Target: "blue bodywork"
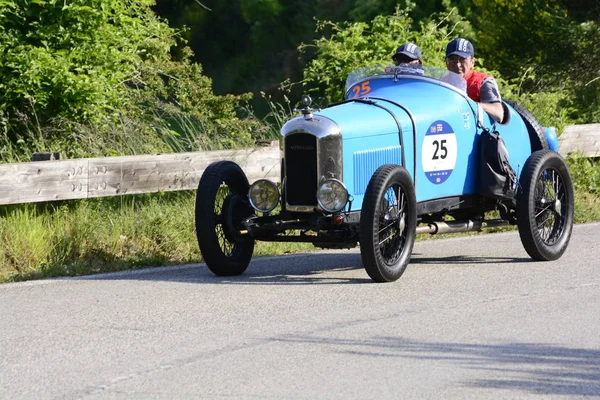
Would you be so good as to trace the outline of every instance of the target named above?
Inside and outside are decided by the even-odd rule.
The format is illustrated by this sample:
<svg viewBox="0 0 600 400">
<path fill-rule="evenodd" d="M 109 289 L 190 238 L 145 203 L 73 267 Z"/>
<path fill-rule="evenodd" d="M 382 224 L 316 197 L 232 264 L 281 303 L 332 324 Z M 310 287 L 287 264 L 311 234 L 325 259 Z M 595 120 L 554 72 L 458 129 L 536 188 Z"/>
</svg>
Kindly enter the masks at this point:
<svg viewBox="0 0 600 400">
<path fill-rule="evenodd" d="M 553 151 L 558 152 L 559 147 L 559 143 L 558 138 L 554 129 L 550 128 L 546 128 L 544 132 L 544 135 L 546 140 L 548 144 L 549 149 Z"/>
<path fill-rule="evenodd" d="M 417 202 L 475 193 L 478 164 L 478 142 L 482 127 L 493 129 L 494 122 L 475 102 L 469 99 L 462 87 L 448 83 L 434 76 L 442 76 L 439 70 L 429 73 L 416 74 L 400 72 L 389 67 L 377 75 L 361 76 L 360 70 L 349 78 L 346 88 L 346 100 L 314 113 L 314 119 L 325 117 L 335 122 L 339 126 L 342 137 L 343 181 L 352 197 L 351 210 L 360 210 L 367 185 L 375 170 L 381 165 L 390 163 L 404 166 L 411 176 L 415 185 Z M 511 106 L 505 105 L 510 115 L 505 124 L 496 124 L 495 128 L 504 140 L 510 156 L 510 163 L 518 175 L 532 151 L 528 130 L 522 119 Z"/>
<path fill-rule="evenodd" d="M 308 242 L 319 248 L 346 249 L 360 245 L 362 262 L 369 276 L 377 282 L 389 282 L 399 279 L 409 263 L 417 234 L 440 234 L 475 231 L 516 224 L 525 250 L 535 260 L 555 260 L 563 254 L 571 236 L 574 207 L 572 182 L 565 161 L 555 152 L 557 141 L 553 130 L 542 128 L 532 115 L 517 103 L 507 100 L 502 103 L 503 112 L 494 113 L 503 122 L 496 124 L 479 104 L 468 98 L 464 78 L 445 70 L 400 65 L 395 67 L 373 66 L 354 71 L 347 80 L 344 98 L 322 110 L 310 108 L 310 96 L 303 96 L 302 115 L 287 121 L 282 128 L 281 184 L 260 178 L 250 185 L 242 168 L 231 160 L 211 163 L 201 178 L 196 199 L 196 230 L 201 251 L 208 267 L 219 276 L 240 275 L 247 267 L 253 254 L 255 241 Z"/>
</svg>

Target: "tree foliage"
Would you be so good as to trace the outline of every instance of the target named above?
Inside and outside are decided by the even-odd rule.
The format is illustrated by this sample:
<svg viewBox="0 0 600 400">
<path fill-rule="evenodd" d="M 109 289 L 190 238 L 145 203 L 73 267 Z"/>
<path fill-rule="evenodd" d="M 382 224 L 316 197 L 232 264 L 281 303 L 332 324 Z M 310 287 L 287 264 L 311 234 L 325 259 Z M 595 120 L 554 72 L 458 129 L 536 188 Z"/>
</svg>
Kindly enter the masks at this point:
<svg viewBox="0 0 600 400">
<path fill-rule="evenodd" d="M 101 109 L 117 109 L 123 105 L 120 94 L 121 82 L 135 79 L 137 67 L 142 57 L 154 57 L 158 54 L 169 52 L 171 30 L 144 10 L 144 3 L 133 3 L 131 7 L 121 1 L 81 1 L 66 3 L 45 0 L 25 1 L 2 2 L 0 13 L 0 45 L 3 56 L 0 62 L 0 80 L 6 96 L 0 105 L 2 112 L 7 113 L 12 109 L 24 109 L 32 106 L 41 122 L 57 116 L 87 120 L 95 119 Z"/>
<path fill-rule="evenodd" d="M 152 2 L 148 0 L 77 0 L 66 2 L 51 0 L 4 0 L 0 4 L 0 86 L 4 96 L 0 99 L 1 148 L 4 154 L 14 151 L 27 154 L 49 144 L 71 155 L 168 151 L 169 147 L 162 138 L 166 133 L 175 139 L 180 133 L 175 126 L 169 126 L 169 117 L 175 115 L 204 125 L 207 131 L 222 137 L 224 146 L 230 145 L 244 136 L 246 140 L 254 128 L 253 122 L 237 120 L 236 105 L 249 97 L 215 96 L 212 92 L 212 81 L 202 74 L 201 65 L 189 62 L 190 51 L 185 49 L 180 63 L 171 60 L 170 49 L 176 44 L 177 32 L 157 17 L 151 9 Z"/>
<path fill-rule="evenodd" d="M 493 65 L 508 79 L 519 80 L 522 90 L 526 93 L 549 92 L 569 92 L 561 106 L 568 109 L 572 119 L 579 122 L 590 122 L 600 120 L 600 46 L 600 6 L 595 2 L 581 0 L 579 6 L 586 6 L 587 14 L 573 5 L 559 0 L 472 0 L 476 7 L 474 23 L 478 31 L 477 49 L 486 56 L 486 62 Z M 581 18 L 591 17 L 594 11 L 596 20 L 581 21 Z"/>
<path fill-rule="evenodd" d="M 445 68 L 444 53 L 446 44 L 452 37 L 470 29 L 468 22 L 457 16 L 455 9 L 437 15 L 416 27 L 410 15 L 414 7 L 414 3 L 408 3 L 405 9 L 397 8 L 392 16 L 376 16 L 370 23 L 360 22 L 336 24 L 328 21 L 319 21 L 318 30 L 330 29 L 332 33 L 328 36 L 323 36 L 309 45 L 300 45 L 301 51 L 315 50 L 315 56 L 304 70 L 303 82 L 309 91 L 324 94 L 326 102 L 339 101 L 343 96 L 344 81 L 350 72 L 360 67 L 371 64 L 390 64 L 392 56 L 398 46 L 405 42 L 418 43 L 423 55 L 424 64 Z"/>
<path fill-rule="evenodd" d="M 340 30 L 349 29 L 353 23 L 366 23 L 365 34 L 370 35 L 371 23 L 377 17 L 388 17 L 395 14 L 397 8 L 407 11 L 411 20 L 410 37 L 417 37 L 419 46 L 426 47 L 418 36 L 423 26 L 443 20 L 449 37 L 464 36 L 473 41 L 480 68 L 486 67 L 520 88 L 520 95 L 551 91 L 560 97 L 564 88 L 570 93 L 560 107 L 569 110 L 570 117 L 585 121 L 597 119 L 598 104 L 593 99 L 598 97 L 598 46 L 593 44 L 599 42 L 600 3 L 596 0 L 424 0 L 419 2 L 382 0 L 307 0 L 301 3 L 284 1 L 250 0 L 223 2 L 205 0 L 211 11 L 201 7 L 193 0 L 158 0 L 157 10 L 178 26 L 187 25 L 191 28 L 187 33 L 198 60 L 205 65 L 207 74 L 215 79 L 215 91 L 223 93 L 238 93 L 246 91 L 274 93 L 284 79 L 299 81 L 303 79 L 305 66 L 314 60 L 317 40 L 323 47 L 332 34 L 341 35 Z M 427 52 L 426 58 L 444 51 L 442 45 L 433 53 Z M 400 42 L 405 36 L 399 36 L 395 42 Z M 296 49 L 302 43 L 309 44 L 300 46 L 301 54 Z"/>
<path fill-rule="evenodd" d="M 242 93 L 250 90 L 256 93 L 262 91 L 271 92 L 276 90 L 281 82 L 287 78 L 294 80 L 301 77 L 304 60 L 299 59 L 298 45 L 303 42 L 308 42 L 318 37 L 315 27 L 315 18 L 336 21 L 345 20 L 348 16 L 350 0 L 306 0 L 301 2 L 276 0 L 202 1 L 210 10 L 201 6 L 194 0 L 157 0 L 156 10 L 158 14 L 167 18 L 173 26 L 190 28 L 183 34 L 195 54 L 193 59 L 204 66 L 207 74 L 215 80 L 215 93 Z"/>
</svg>

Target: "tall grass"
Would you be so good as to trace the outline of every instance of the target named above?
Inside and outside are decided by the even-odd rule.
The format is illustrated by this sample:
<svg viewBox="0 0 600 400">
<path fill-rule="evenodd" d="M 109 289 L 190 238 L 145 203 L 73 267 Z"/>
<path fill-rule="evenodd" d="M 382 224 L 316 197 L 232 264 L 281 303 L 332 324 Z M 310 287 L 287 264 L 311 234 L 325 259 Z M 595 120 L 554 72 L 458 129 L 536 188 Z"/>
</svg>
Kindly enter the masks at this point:
<svg viewBox="0 0 600 400">
<path fill-rule="evenodd" d="M 51 276 L 78 275 L 152 265 L 161 265 L 199 261 L 200 257 L 194 235 L 193 218 L 193 194 L 187 193 L 127 196 L 122 198 L 79 200 L 61 204 L 29 205 L 4 207 L 0 221 L 0 234 L 3 244 L 0 248 L 0 282 Z"/>
<path fill-rule="evenodd" d="M 280 130 L 287 121 L 295 115 L 294 110 L 288 97 L 285 93 L 283 96 L 283 103 L 273 101 L 271 96 L 261 91 L 261 96 L 268 106 L 268 111 L 262 121 L 268 128 L 265 136 L 274 139 L 278 139 L 280 136 Z"/>
<path fill-rule="evenodd" d="M 195 193 L 188 191 L 142 195 L 136 195 L 99 199 L 77 200 L 62 202 L 0 207 L 0 282 L 16 281 L 51 277 L 83 275 L 152 266 L 169 265 L 201 262 L 194 226 Z M 312 249 L 312 245 L 304 244 L 258 243 L 255 249 L 255 255 L 280 254 Z"/>
<path fill-rule="evenodd" d="M 182 192 L 45 203 L 4 206 L 0 206 L 0 282 L 59 276 L 80 275 L 153 265 L 167 265 L 202 261 L 194 231 L 194 192 Z M 55 120 L 43 127 L 37 120 L 25 118 L 18 123 L 28 140 L 14 140 L 6 135 L 0 135 L 0 162 L 27 162 L 34 151 L 59 151 L 63 158 L 94 157 L 110 155 L 147 154 L 212 150 L 234 147 L 252 147 L 255 141 L 277 138 L 283 121 L 291 112 L 270 101 L 271 113 L 260 121 L 252 115 L 252 109 L 240 110 L 251 123 L 239 125 L 256 127 L 252 135 L 229 133 L 222 127 L 236 128 L 235 117 L 220 127 L 171 105 L 156 100 L 143 117 L 119 114 L 119 120 L 104 126 L 83 125 L 70 121 Z M 290 251 L 303 246 L 290 244 L 288 250 L 274 243 L 256 246 L 256 255 Z"/>
<path fill-rule="evenodd" d="M 600 158 L 585 158 L 577 156 L 567 159 L 567 161 L 575 189 L 575 222 L 581 222 L 600 221 Z"/>
<path fill-rule="evenodd" d="M 14 209 L 0 220 L 0 263 L 0 281 L 10 277 L 10 274 L 21 276 L 35 276 L 41 267 L 42 269 L 49 258 L 52 251 L 49 228 L 50 224 L 47 216 L 38 214 L 30 207 L 19 207 Z"/>
</svg>

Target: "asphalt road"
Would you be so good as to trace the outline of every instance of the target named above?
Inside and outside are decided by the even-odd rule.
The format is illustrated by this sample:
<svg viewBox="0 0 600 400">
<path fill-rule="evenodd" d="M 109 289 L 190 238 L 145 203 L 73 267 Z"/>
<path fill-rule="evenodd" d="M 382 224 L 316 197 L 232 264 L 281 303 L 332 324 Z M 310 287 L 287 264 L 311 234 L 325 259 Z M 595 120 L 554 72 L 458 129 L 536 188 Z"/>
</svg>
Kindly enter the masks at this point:
<svg viewBox="0 0 600 400">
<path fill-rule="evenodd" d="M 244 276 L 226 279 L 214 277 L 204 265 L 159 268 L 89 277 L 0 285 L 0 399 L 174 399 L 203 398 L 336 399 L 497 399 L 600 398 L 600 224 L 576 225 L 570 247 L 560 260 L 553 262 L 532 262 L 524 251 L 516 232 L 417 242 L 409 268 L 397 283 L 373 284 L 362 268 L 358 250 L 325 252 L 254 259 Z"/>
</svg>

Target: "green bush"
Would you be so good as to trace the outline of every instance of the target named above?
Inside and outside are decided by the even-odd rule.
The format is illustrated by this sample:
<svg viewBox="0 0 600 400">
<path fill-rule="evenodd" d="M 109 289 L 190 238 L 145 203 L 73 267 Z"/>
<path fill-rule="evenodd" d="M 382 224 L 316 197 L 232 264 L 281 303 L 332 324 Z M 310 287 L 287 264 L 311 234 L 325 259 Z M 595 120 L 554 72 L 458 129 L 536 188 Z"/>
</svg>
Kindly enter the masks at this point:
<svg viewBox="0 0 600 400">
<path fill-rule="evenodd" d="M 171 60 L 170 49 L 178 42 L 179 34 L 156 16 L 150 8 L 153 2 L 148 0 L 77 0 L 66 3 L 53 0 L 13 0 L 0 2 L 0 83 L 3 95 L 0 99 L 0 161 L 24 161 L 35 151 L 60 151 L 68 157 L 164 152 L 176 150 L 196 150 L 200 144 L 197 135 L 209 136 L 210 147 L 221 148 L 248 145 L 259 128 L 258 122 L 249 118 L 240 118 L 240 106 L 250 99 L 250 95 L 236 96 L 214 96 L 210 79 L 202 74 L 202 66 L 189 62 L 191 53 L 184 49 L 182 61 Z M 184 119 L 194 124 L 193 137 L 176 121 Z"/>
<path fill-rule="evenodd" d="M 600 74 L 598 67 L 600 60 L 600 20 L 579 21 L 567 10 L 577 8 L 584 12 L 589 11 L 590 20 L 594 12 L 588 8 L 586 11 L 581 4 L 574 6 L 560 0 L 531 1 L 527 0 L 501 1 L 493 0 L 473 0 L 476 10 L 473 23 L 477 26 L 479 32 L 477 46 L 491 64 L 511 80 L 519 78 L 519 86 L 526 93 L 549 93 L 553 96 L 562 98 L 559 102 L 548 106 L 548 110 L 556 104 L 562 115 L 574 123 L 583 124 L 593 123 L 600 120 Z"/>
<path fill-rule="evenodd" d="M 398 46 L 405 42 L 412 42 L 418 45 L 422 51 L 424 64 L 445 68 L 444 54 L 447 42 L 459 34 L 461 30 L 470 31 L 469 24 L 452 10 L 447 13 L 433 16 L 431 20 L 420 24 L 418 28 L 413 26 L 413 22 L 409 15 L 415 5 L 409 1 L 404 9 L 397 8 L 395 14 L 388 16 L 377 16 L 369 23 L 362 22 L 337 24 L 327 21 L 317 21 L 317 27 L 324 35 L 309 45 L 304 44 L 299 47 L 300 51 L 305 53 L 314 48 L 315 58 L 311 60 L 305 69 L 302 83 L 306 86 L 308 91 L 324 95 L 324 102 L 338 101 L 343 98 L 344 81 L 350 72 L 360 67 L 377 64 L 391 64 L 391 58 Z"/>
</svg>

